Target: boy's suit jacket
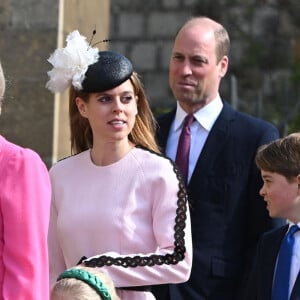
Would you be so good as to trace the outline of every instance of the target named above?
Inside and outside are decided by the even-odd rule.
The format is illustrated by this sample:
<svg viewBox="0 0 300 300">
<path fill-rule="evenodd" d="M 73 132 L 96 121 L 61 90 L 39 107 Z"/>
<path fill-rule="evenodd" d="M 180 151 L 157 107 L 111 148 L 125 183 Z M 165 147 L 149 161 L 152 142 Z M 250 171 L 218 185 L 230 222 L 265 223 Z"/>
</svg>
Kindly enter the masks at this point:
<svg viewBox="0 0 300 300">
<path fill-rule="evenodd" d="M 188 282 L 169 286 L 172 300 L 227 300 L 240 299 L 240 291 L 248 274 L 245 270 L 249 268 L 257 241 L 262 233 L 273 228 L 276 222 L 269 217 L 264 202 L 258 193 L 262 185 L 259 170 L 255 167 L 254 159 L 258 147 L 279 137 L 277 128 L 266 122 L 236 111 L 224 102 L 224 106 L 209 135 L 197 163 L 188 186 L 189 199 L 191 208 L 191 213 L 193 244 L 193 264 L 191 276 Z M 175 109 L 171 112 L 157 119 L 160 125 L 157 134 L 157 139 L 160 146 L 165 149 L 171 124 L 175 116 Z M 158 300 L 170 299 L 165 296 L 165 286 L 157 286 L 152 289 Z"/>
<path fill-rule="evenodd" d="M 263 235 L 262 239 L 259 242 L 255 259 L 245 295 L 243 298 L 246 300 L 271 300 L 272 292 L 272 285 L 276 262 L 277 257 L 281 243 L 288 229 L 288 224 L 278 229 L 273 230 Z M 291 295 L 290 300 L 300 300 L 300 275 L 299 273 L 294 286 Z"/>
</svg>

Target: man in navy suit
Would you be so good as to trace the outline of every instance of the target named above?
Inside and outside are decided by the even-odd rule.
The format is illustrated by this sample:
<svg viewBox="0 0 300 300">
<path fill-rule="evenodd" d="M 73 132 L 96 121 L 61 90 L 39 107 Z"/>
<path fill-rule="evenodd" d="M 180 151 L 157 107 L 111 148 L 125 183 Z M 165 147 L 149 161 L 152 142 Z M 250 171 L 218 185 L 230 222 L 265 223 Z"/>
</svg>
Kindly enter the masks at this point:
<svg viewBox="0 0 300 300">
<path fill-rule="evenodd" d="M 257 249 L 257 254 L 254 262 L 252 271 L 244 298 L 248 300 L 269 300 L 279 299 L 300 300 L 300 294 L 300 233 L 299 229 L 300 223 L 300 133 L 295 133 L 262 147 L 257 154 L 256 158 L 256 162 L 261 171 L 264 184 L 259 192 L 267 203 L 267 208 L 271 217 L 283 218 L 288 219 L 289 224 L 264 234 L 260 240 Z M 287 233 L 291 231 L 296 226 L 293 234 L 294 240 L 294 244 L 293 249 L 290 254 L 291 260 L 291 265 L 289 269 L 286 261 L 287 273 L 280 280 L 278 286 L 281 290 L 286 279 L 286 287 L 285 294 L 279 295 L 280 291 L 276 289 L 276 281 L 277 272 L 285 272 L 279 268 L 279 251 Z"/>
<path fill-rule="evenodd" d="M 188 114 L 193 114 L 194 120 L 191 126 L 191 142 L 189 159 L 188 182 L 187 186 L 191 210 L 193 245 L 193 263 L 191 276 L 188 282 L 174 285 L 153 287 L 153 291 L 158 300 L 242 300 L 241 295 L 257 242 L 261 234 L 277 225 L 268 215 L 264 202 L 259 195 L 261 180 L 259 172 L 254 162 L 255 155 L 258 147 L 278 137 L 278 131 L 273 125 L 234 110 L 219 96 L 219 85 L 228 68 L 230 42 L 228 34 L 222 25 L 206 17 L 198 17 L 190 20 L 180 29 L 176 36 L 170 62 L 169 83 L 177 103 L 177 108 L 158 119 L 159 125 L 157 140 L 168 157 L 175 160 L 178 142 L 184 118 Z"/>
</svg>

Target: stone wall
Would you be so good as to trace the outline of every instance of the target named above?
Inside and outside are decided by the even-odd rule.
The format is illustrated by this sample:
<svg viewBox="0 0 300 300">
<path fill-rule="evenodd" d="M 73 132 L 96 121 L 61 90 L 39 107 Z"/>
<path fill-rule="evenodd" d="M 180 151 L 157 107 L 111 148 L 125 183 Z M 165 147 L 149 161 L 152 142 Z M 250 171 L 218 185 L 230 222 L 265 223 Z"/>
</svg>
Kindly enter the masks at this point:
<svg viewBox="0 0 300 300">
<path fill-rule="evenodd" d="M 194 15 L 206 15 L 214 18 L 225 25 L 231 37 L 232 46 L 229 71 L 221 87 L 222 95 L 240 110 L 262 117 L 275 123 L 284 135 L 287 131 L 287 126 L 296 121 L 300 102 L 300 52 L 300 4 L 299 0 L 170 0 L 153 0 L 149 1 L 133 0 L 111 0 L 110 31 L 108 38 L 112 39 L 109 45 L 110 49 L 120 51 L 132 59 L 136 70 L 140 73 L 155 114 L 169 109 L 175 102 L 168 86 L 168 64 L 174 36 L 176 32 L 186 19 Z M 50 166 L 52 151 L 53 107 L 53 95 L 44 88 L 47 78 L 46 72 L 50 69 L 46 59 L 56 46 L 58 0 L 23 0 L 1 0 L 0 7 L 0 55 L 8 81 L 8 85 L 5 102 L 0 120 L 1 133 L 14 142 L 30 147 L 38 151 L 46 163 Z"/>
<path fill-rule="evenodd" d="M 1 33 L 0 44 L 0 56 L 7 81 L 7 88 L 0 118 L 0 133 L 11 141 L 21 145 L 25 147 L 29 147 L 37 151 L 48 166 L 51 164 L 52 149 L 53 109 L 54 100 L 53 97 L 44 87 L 47 80 L 47 70 L 49 70 L 49 65 L 46 60 L 56 46 L 57 30 L 58 1 L 54 0 L 28 0 L 24 1 L 12 0 L 1 0 L 0 5 L 0 29 Z"/>
<path fill-rule="evenodd" d="M 171 48 L 175 34 L 184 21 L 191 16 L 204 15 L 211 17 L 221 22 L 227 28 L 231 38 L 230 68 L 221 86 L 222 96 L 229 102 L 240 110 L 266 119 L 276 124 L 280 130 L 282 134 L 286 134 L 289 124 L 297 119 L 296 108 L 300 107 L 300 52 L 300 2 L 296 0 L 232 1 L 217 0 L 213 1 L 207 0 L 198 1 L 194 0 L 155 0 L 146 2 L 127 0 L 111 0 L 111 48 L 123 52 L 133 60 L 136 70 L 141 74 L 154 111 L 158 113 L 167 110 L 175 103 L 168 86 L 168 66 Z"/>
</svg>

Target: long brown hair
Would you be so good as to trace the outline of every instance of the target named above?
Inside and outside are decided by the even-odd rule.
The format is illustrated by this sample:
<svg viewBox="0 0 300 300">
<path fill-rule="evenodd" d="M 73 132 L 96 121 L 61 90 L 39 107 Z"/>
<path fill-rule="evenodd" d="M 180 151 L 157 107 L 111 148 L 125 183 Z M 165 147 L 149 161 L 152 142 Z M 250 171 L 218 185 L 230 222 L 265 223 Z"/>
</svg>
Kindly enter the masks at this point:
<svg viewBox="0 0 300 300">
<path fill-rule="evenodd" d="M 135 144 L 156 152 L 161 153 L 155 139 L 156 122 L 149 105 L 148 99 L 147 99 L 143 85 L 137 73 L 134 71 L 130 78 L 130 80 L 134 88 L 134 93 L 138 98 L 137 102 L 138 112 L 134 126 L 131 133 L 129 135 L 129 140 Z M 88 103 L 89 98 L 89 94 L 76 90 L 72 85 L 69 94 L 69 113 L 71 137 L 71 149 L 73 154 L 75 154 L 87 150 L 93 146 L 93 136 L 91 127 L 87 118 L 82 117 L 78 110 L 75 99 L 79 97 Z"/>
</svg>

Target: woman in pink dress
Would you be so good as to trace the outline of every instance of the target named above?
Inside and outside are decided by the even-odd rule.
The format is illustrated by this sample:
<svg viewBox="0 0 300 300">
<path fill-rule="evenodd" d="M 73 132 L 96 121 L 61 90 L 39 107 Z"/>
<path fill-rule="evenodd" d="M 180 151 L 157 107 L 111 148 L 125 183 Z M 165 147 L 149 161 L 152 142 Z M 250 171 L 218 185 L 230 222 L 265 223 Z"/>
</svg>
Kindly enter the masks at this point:
<svg viewBox="0 0 300 300">
<path fill-rule="evenodd" d="M 90 46 L 78 31 L 74 31 L 67 38 L 66 48 L 56 50 L 48 61 L 53 65 L 47 87 L 54 92 L 61 92 L 70 87 L 70 107 L 71 145 L 75 154 L 58 162 L 51 168 L 50 173 L 53 191 L 49 237 L 50 274 L 52 287 L 61 272 L 76 265 L 79 261 L 85 266 L 98 268 L 112 278 L 118 294 L 122 300 L 133 300 L 154 299 L 150 285 L 168 283 L 177 283 L 187 281 L 190 275 L 192 259 L 192 247 L 189 210 L 185 188 L 177 168 L 171 161 L 160 154 L 154 138 L 155 122 L 141 83 L 129 60 L 121 54 L 111 51 L 100 51 Z"/>
<path fill-rule="evenodd" d="M 0 134 L 0 254 L 0 300 L 47 300 L 49 296 L 48 261 L 47 236 L 50 212 L 51 190 L 48 171 L 38 154 L 31 150 L 23 148 L 8 141 Z M 3 74 L 1 64 L 0 67 L 0 101 L 2 101 L 5 88 L 5 80 Z"/>
</svg>

